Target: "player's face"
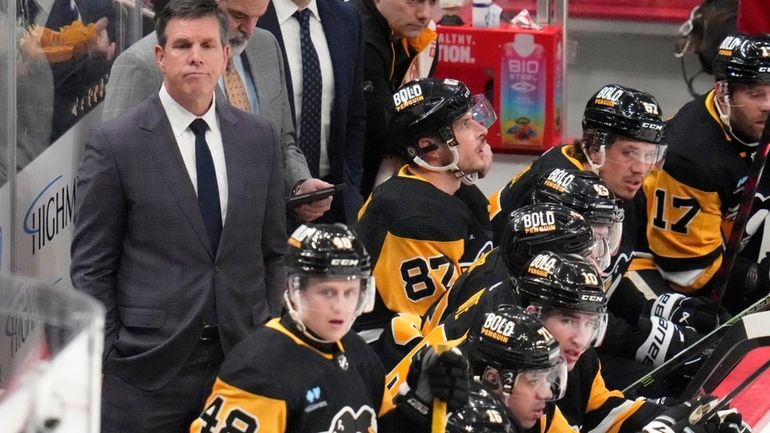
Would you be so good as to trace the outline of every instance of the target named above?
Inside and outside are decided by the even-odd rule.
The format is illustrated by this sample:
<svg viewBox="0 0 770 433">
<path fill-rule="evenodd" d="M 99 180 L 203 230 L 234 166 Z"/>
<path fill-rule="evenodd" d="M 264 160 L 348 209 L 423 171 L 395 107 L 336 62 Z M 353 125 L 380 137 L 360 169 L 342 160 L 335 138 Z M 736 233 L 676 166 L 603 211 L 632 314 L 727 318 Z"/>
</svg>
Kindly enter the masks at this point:
<svg viewBox="0 0 770 433">
<path fill-rule="evenodd" d="M 226 12 L 228 17 L 228 40 L 234 55 L 241 53 L 245 47 L 248 40 L 252 35 L 258 20 L 266 11 L 268 4 L 268 0 L 219 0 L 218 4 L 220 8 Z"/>
<path fill-rule="evenodd" d="M 336 341 L 340 339 L 349 331 L 356 316 L 356 309 L 360 294 L 361 280 L 355 280 L 316 278 L 310 278 L 305 287 L 301 292 L 301 312 L 302 320 L 306 327 L 314 334 L 326 341 Z"/>
<path fill-rule="evenodd" d="M 605 148 L 605 163 L 598 173 L 616 196 L 624 200 L 631 200 L 642 186 L 645 176 L 655 167 L 659 150 L 657 145 L 624 137 L 620 137 L 613 143 Z"/>
<path fill-rule="evenodd" d="M 732 128 L 744 137 L 754 142 L 756 142 L 760 140 L 764 125 L 770 111 L 770 84 L 737 84 L 731 97 L 730 116 L 730 121 Z"/>
<path fill-rule="evenodd" d="M 474 173 L 479 173 L 479 177 L 484 177 L 491 167 L 492 159 L 492 154 L 491 149 L 486 140 L 488 129 L 474 119 L 470 111 L 463 116 L 453 122 L 453 132 L 458 143 L 457 147 L 458 155 L 458 165 L 462 171 L 467 174 Z"/>
<path fill-rule="evenodd" d="M 389 26 L 395 35 L 399 37 L 414 38 L 418 37 L 423 30 L 429 23 L 432 17 L 432 8 L 435 4 L 435 0 L 375 0 L 376 7 L 386 20 Z"/>
<path fill-rule="evenodd" d="M 568 369 L 571 371 L 582 354 L 592 343 L 597 337 L 599 330 L 599 322 L 596 315 L 575 312 L 562 310 L 552 310 L 548 315 L 544 321 L 545 326 L 558 341 L 561 354 L 567 362 Z"/>
<path fill-rule="evenodd" d="M 167 40 L 165 46 L 155 46 L 156 60 L 164 76 L 165 87 L 174 100 L 193 113 L 200 115 L 210 106 L 214 89 L 225 68 L 229 54 L 229 47 L 223 46 L 220 37 L 219 23 L 213 15 L 200 18 L 190 19 L 171 18 L 168 23 L 166 29 Z"/>
<path fill-rule="evenodd" d="M 546 403 L 554 397 L 549 383 L 541 377 L 524 372 L 517 375 L 513 389 L 507 400 L 507 405 L 510 410 L 513 417 L 523 428 L 527 429 L 535 425 L 536 422 L 543 417 L 545 409 Z"/>
</svg>

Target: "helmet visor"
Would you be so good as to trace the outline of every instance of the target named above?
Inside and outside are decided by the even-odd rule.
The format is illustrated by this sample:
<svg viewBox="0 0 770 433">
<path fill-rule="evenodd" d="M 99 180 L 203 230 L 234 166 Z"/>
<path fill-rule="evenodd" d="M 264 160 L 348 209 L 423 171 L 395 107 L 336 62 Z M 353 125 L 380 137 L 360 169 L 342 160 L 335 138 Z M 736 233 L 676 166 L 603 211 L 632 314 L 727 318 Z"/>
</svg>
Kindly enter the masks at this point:
<svg viewBox="0 0 770 433">
<path fill-rule="evenodd" d="M 293 275 L 288 277 L 289 291 L 290 298 L 297 312 L 319 310 L 323 308 L 340 309 L 352 313 L 353 320 L 364 312 L 370 312 L 374 307 L 375 289 L 374 277 L 369 275 L 353 276 L 340 275 L 330 276 L 305 276 Z"/>
<path fill-rule="evenodd" d="M 607 313 L 601 313 L 553 309 L 544 314 L 544 309 L 538 309 L 538 315 L 543 321 L 547 328 L 556 338 L 559 342 L 561 347 L 567 341 L 578 346 L 581 351 L 585 351 L 590 347 L 595 347 L 600 345 L 606 332 L 608 319 Z"/>
<path fill-rule="evenodd" d="M 491 103 L 484 95 L 478 94 L 472 96 L 471 108 L 470 110 L 473 120 L 477 122 L 486 128 L 489 128 L 497 120 L 497 116 Z"/>
<path fill-rule="evenodd" d="M 508 398 L 520 398 L 535 399 L 545 401 L 554 401 L 563 398 L 566 392 L 568 369 L 566 361 L 563 357 L 558 356 L 554 365 L 548 368 L 527 370 L 518 372 L 510 370 L 502 370 L 503 392 L 509 396 Z"/>
<path fill-rule="evenodd" d="M 595 264 L 600 271 L 606 270 L 609 266 L 611 262 L 611 257 L 616 254 L 619 248 L 622 235 L 622 222 L 614 222 L 608 225 L 602 224 L 593 224 L 592 226 L 594 241 L 593 245 L 584 257 Z"/>
<path fill-rule="evenodd" d="M 606 152 L 606 160 L 626 164 L 638 163 L 640 162 L 648 166 L 647 173 L 661 168 L 663 164 L 667 148 L 666 144 L 656 144 L 639 142 L 632 145 L 625 146 L 618 152 Z"/>
</svg>

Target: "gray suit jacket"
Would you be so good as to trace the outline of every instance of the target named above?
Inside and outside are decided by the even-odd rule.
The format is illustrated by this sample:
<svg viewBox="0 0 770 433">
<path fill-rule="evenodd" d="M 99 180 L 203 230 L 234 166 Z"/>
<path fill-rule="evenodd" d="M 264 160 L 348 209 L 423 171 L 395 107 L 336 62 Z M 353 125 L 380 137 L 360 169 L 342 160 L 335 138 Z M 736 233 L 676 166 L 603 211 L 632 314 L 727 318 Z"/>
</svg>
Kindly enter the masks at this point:
<svg viewBox="0 0 770 433">
<path fill-rule="evenodd" d="M 216 257 L 212 253 L 195 191 L 158 96 L 154 95 L 138 106 L 92 131 L 85 145 L 78 175 L 78 196 L 71 253 L 71 276 L 74 287 L 99 299 L 107 307 L 104 373 L 112 372 L 128 383 L 150 390 L 163 386 L 180 368 L 196 345 L 201 333 L 204 310 L 214 302 L 221 344 L 225 353 L 249 331 L 279 311 L 284 278 L 282 256 L 286 246 L 284 201 L 280 150 L 274 139 L 271 124 L 262 117 L 240 111 L 223 102 L 216 105 L 222 134 L 228 181 L 228 208 Z"/>
<path fill-rule="evenodd" d="M 283 154 L 286 194 L 298 180 L 311 178 L 305 157 L 295 141 L 295 132 L 285 78 L 284 63 L 281 50 L 275 38 L 270 32 L 257 28 L 249 40 L 244 53 L 258 94 L 259 104 L 259 114 L 271 121 L 278 135 Z M 163 81 L 162 75 L 156 63 L 154 49 L 157 44 L 156 34 L 152 32 L 137 42 L 117 57 L 112 67 L 107 85 L 102 118 L 106 120 L 114 118 L 158 91 Z M 225 100 L 226 96 L 217 89 L 219 100 Z"/>
</svg>

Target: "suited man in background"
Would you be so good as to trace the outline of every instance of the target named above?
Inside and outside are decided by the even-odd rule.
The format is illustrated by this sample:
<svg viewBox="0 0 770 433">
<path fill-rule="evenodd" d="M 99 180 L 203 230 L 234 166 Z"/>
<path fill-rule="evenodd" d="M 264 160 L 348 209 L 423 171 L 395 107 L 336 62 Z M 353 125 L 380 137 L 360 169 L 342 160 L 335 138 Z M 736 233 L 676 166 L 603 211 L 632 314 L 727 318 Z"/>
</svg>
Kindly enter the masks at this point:
<svg viewBox="0 0 770 433">
<path fill-rule="evenodd" d="M 277 41 L 269 32 L 255 28 L 256 22 L 265 12 L 269 0 L 219 0 L 217 5 L 228 14 L 228 38 L 232 51 L 233 65 L 244 87 L 247 100 L 238 108 L 260 114 L 273 123 L 282 149 L 285 175 L 285 195 L 305 193 L 332 186 L 328 183 L 312 177 L 305 156 L 295 142 L 295 132 L 285 77 L 284 64 Z M 154 32 L 144 37 L 118 56 L 113 65 L 107 87 L 102 119 L 108 120 L 126 111 L 157 91 L 162 82 L 162 76 L 155 62 L 153 50 L 157 40 Z M 294 208 L 293 216 L 304 222 L 313 221 L 329 210 L 332 198 L 327 198 Z M 217 88 L 218 96 L 229 99 L 224 77 Z"/>
<path fill-rule="evenodd" d="M 228 62 L 225 15 L 211 0 L 172 0 L 157 19 L 156 59 L 165 79 L 159 91 L 131 110 L 93 130 L 85 145 L 78 177 L 78 197 L 71 254 L 71 276 L 74 287 L 95 297 L 106 306 L 105 354 L 103 363 L 102 432 L 184 432 L 201 410 L 223 357 L 246 333 L 279 312 L 284 281 L 282 259 L 286 241 L 281 153 L 269 120 L 237 109 L 215 97 L 214 89 Z"/>
<path fill-rule="evenodd" d="M 318 150 L 317 161 L 309 162 L 312 171 L 317 170 L 321 178 L 333 184 L 345 183 L 349 187 L 332 202 L 332 210 L 319 221 L 351 224 L 356 221 L 362 198 L 359 191 L 361 179 L 366 115 L 366 107 L 363 90 L 363 35 L 360 20 L 354 9 L 339 0 L 271 0 L 263 17 L 256 24 L 274 34 L 281 48 L 286 68 L 286 80 L 295 121 L 300 141 L 304 140 L 302 127 L 306 114 L 315 114 L 320 111 L 320 134 L 314 137 Z M 318 59 L 321 91 L 320 110 L 302 110 L 307 103 L 305 98 L 303 70 L 306 66 L 307 59 L 303 59 L 299 14 L 308 9 L 307 22 L 312 43 Z"/>
</svg>

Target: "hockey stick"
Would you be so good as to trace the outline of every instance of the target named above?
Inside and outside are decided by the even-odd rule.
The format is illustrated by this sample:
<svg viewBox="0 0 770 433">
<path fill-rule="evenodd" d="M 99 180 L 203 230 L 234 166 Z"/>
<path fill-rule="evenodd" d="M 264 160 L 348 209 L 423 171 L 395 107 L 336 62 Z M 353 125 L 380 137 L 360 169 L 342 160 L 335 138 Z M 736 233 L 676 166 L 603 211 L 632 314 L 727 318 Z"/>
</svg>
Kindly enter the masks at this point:
<svg viewBox="0 0 770 433">
<path fill-rule="evenodd" d="M 431 433 L 445 433 L 446 427 L 447 409 L 446 402 L 434 397 L 433 404 Z M 439 354 L 451 349 L 451 346 L 445 342 L 441 342 L 436 345 L 436 353 Z"/>
<path fill-rule="evenodd" d="M 702 338 L 686 348 L 644 376 L 635 381 L 624 389 L 623 393 L 627 396 L 638 389 L 645 389 L 649 387 L 659 379 L 664 377 L 679 367 L 689 358 L 695 354 L 701 352 L 716 342 L 735 324 L 745 316 L 754 313 L 766 310 L 770 307 L 770 295 L 768 295 L 753 304 L 728 320 L 723 324 Z"/>
<path fill-rule="evenodd" d="M 756 153 L 746 182 L 741 200 L 731 232 L 722 255 L 722 263 L 713 280 L 711 299 L 717 306 L 721 305 L 723 298 L 725 294 L 730 273 L 740 250 L 740 244 L 744 236 L 746 225 L 749 219 L 755 194 L 770 150 L 770 114 L 765 123 Z"/>
</svg>

